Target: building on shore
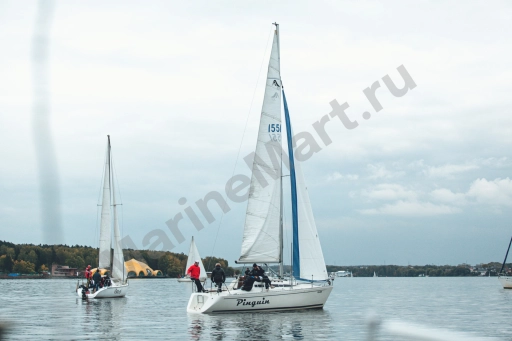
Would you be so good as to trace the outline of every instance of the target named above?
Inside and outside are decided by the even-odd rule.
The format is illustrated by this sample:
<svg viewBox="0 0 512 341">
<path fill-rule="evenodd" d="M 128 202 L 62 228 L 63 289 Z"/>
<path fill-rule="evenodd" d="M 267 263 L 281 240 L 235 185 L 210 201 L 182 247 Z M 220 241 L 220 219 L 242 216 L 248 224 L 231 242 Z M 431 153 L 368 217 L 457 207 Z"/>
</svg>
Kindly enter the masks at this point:
<svg viewBox="0 0 512 341">
<path fill-rule="evenodd" d="M 79 273 L 77 268 L 71 268 L 68 266 L 64 265 L 52 264 L 51 274 L 55 277 L 76 277 L 80 274 Z"/>
</svg>

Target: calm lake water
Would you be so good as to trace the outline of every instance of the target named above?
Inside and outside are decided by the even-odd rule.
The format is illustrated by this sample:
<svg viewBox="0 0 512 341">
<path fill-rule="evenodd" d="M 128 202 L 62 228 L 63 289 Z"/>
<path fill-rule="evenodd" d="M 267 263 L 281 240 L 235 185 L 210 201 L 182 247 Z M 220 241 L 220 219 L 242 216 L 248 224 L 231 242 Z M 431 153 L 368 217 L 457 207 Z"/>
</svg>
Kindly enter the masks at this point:
<svg viewBox="0 0 512 341">
<path fill-rule="evenodd" d="M 368 332 L 367 324 L 368 316 L 373 313 L 383 318 L 466 333 L 475 336 L 495 337 L 502 340 L 510 340 L 512 336 L 511 312 L 512 302 L 512 290 L 504 291 L 496 278 L 337 278 L 334 284 L 334 289 L 323 310 L 311 310 L 291 312 L 204 315 L 188 314 L 186 310 L 190 289 L 189 284 L 179 284 L 173 279 L 130 279 L 130 292 L 126 298 L 83 301 L 77 298 L 74 292 L 76 280 L 0 280 L 0 320 L 11 325 L 6 340 L 226 340 L 365 340 Z M 377 340 L 397 340 L 399 339 L 382 333 Z"/>
</svg>

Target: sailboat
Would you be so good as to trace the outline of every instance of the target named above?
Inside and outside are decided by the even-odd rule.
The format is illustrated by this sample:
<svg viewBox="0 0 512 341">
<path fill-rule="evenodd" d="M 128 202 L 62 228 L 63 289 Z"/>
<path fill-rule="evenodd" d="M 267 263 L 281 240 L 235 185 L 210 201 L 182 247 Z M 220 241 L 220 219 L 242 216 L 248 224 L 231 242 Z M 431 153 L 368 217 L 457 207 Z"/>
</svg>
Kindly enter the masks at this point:
<svg viewBox="0 0 512 341">
<path fill-rule="evenodd" d="M 512 242 L 512 237 L 511 239 L 508 246 L 504 261 L 498 275 L 498 279 L 501 283 L 504 289 L 512 289 L 512 276 L 508 275 L 502 271 L 504 270 L 508 255 Z M 490 269 L 489 271 L 489 277 L 490 275 Z"/>
<path fill-rule="evenodd" d="M 242 312 L 292 310 L 299 309 L 322 308 L 332 291 L 332 283 L 327 272 L 309 198 L 299 162 L 294 162 L 294 145 L 289 112 L 280 74 L 279 25 L 275 23 L 273 42 L 267 75 L 265 91 L 253 164 L 241 251 L 237 264 L 279 264 L 279 277 L 272 279 L 272 285 L 268 290 L 260 283 L 254 285 L 250 291 L 243 291 L 238 288 L 242 285 L 238 279 L 234 281 L 220 292 L 200 293 L 192 293 L 187 306 L 187 311 L 193 313 Z M 289 279 L 283 278 L 283 163 L 289 167 L 291 192 L 293 242 L 292 249 L 292 271 Z M 283 102 L 288 144 L 288 158 L 282 147 L 281 138 L 281 102 Z"/>
<path fill-rule="evenodd" d="M 202 261 L 195 243 L 194 241 L 194 237 L 192 237 L 189 252 L 187 261 L 185 269 L 185 275 L 187 270 L 197 259 L 199 262 L 200 272 L 200 276 L 199 280 L 202 282 L 206 281 L 207 277 L 207 273 L 206 272 Z M 182 278 L 178 278 L 178 282 L 185 282 L 190 283 L 191 281 L 190 277 L 184 277 Z"/>
<path fill-rule="evenodd" d="M 112 158 L 111 151 L 110 136 L 108 136 L 107 152 L 105 164 L 101 210 L 101 218 L 99 248 L 99 266 L 95 270 L 102 273 L 111 272 L 111 286 L 104 287 L 95 292 L 88 290 L 82 286 L 77 288 L 76 292 L 79 297 L 96 298 L 107 298 L 124 297 L 128 290 L 127 273 L 124 263 L 124 259 L 121 241 L 121 236 L 118 222 L 117 205 L 114 187 L 114 178 L 112 170 Z M 114 234 L 113 247 L 113 253 L 111 252 L 112 246 L 112 229 Z"/>
<path fill-rule="evenodd" d="M 378 277 L 375 271 L 374 272 L 373 277 Z"/>
</svg>

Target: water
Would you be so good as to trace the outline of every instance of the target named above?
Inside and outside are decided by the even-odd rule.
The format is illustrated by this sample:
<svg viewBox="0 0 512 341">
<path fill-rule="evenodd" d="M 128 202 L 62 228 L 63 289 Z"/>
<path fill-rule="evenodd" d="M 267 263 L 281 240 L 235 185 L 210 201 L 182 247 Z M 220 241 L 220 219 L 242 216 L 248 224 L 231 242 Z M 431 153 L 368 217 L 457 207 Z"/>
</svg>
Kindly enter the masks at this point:
<svg viewBox="0 0 512 341">
<path fill-rule="evenodd" d="M 36 280 L 0 280 L 0 320 L 8 323 L 11 327 L 6 340 L 164 340 L 334 340 L 365 340 L 368 332 L 367 323 L 368 317 L 372 312 L 385 319 L 396 319 L 426 326 L 468 333 L 474 336 L 496 337 L 505 340 L 511 339 L 510 309 L 512 301 L 512 290 L 504 290 L 496 278 L 337 278 L 334 284 L 334 289 L 323 310 L 208 315 L 188 314 L 186 310 L 191 285 L 178 283 L 173 279 L 130 279 L 130 292 L 126 298 L 83 301 L 73 292 L 77 281 L 60 279 Z M 396 340 L 398 338 L 383 334 L 377 340 Z"/>
</svg>

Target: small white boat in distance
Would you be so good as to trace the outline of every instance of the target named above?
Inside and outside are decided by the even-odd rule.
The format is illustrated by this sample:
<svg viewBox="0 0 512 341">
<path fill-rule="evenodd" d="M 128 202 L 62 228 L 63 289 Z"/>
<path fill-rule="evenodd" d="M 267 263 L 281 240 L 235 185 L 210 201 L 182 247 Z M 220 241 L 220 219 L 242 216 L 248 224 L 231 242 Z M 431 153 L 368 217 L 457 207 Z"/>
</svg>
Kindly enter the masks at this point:
<svg viewBox="0 0 512 341">
<path fill-rule="evenodd" d="M 373 277 L 378 277 L 376 273 L 377 272 L 374 272 Z"/>
<path fill-rule="evenodd" d="M 197 260 L 199 261 L 200 273 L 200 281 L 204 283 L 206 280 L 208 275 L 206 272 L 202 261 L 195 243 L 194 241 L 194 237 L 192 237 L 190 246 L 189 251 L 187 262 L 185 269 L 185 276 L 181 278 L 178 278 L 178 282 L 183 283 L 191 283 L 192 281 L 190 277 L 186 275 L 186 272 L 191 265 Z"/>
<path fill-rule="evenodd" d="M 503 272 L 507 259 L 508 255 L 512 242 L 512 238 L 511 238 L 505 257 L 505 258 L 499 273 L 498 278 L 504 289 L 512 289 L 512 276 L 508 275 L 508 274 Z M 490 269 L 489 271 L 489 278 L 490 276 Z"/>
<path fill-rule="evenodd" d="M 338 271 L 334 273 L 336 276 L 337 277 L 352 277 L 352 272 L 348 271 Z"/>
<path fill-rule="evenodd" d="M 94 293 L 83 284 L 77 286 L 76 292 L 79 297 L 86 298 L 111 298 L 124 297 L 128 290 L 127 273 L 124 263 L 124 259 L 121 241 L 121 236 L 118 221 L 117 210 L 117 206 L 114 188 L 114 174 L 112 170 L 112 157 L 111 152 L 110 135 L 108 138 L 107 151 L 103 184 L 103 195 L 102 200 L 99 248 L 99 267 L 101 274 L 111 271 L 111 286 L 100 288 Z M 112 229 L 114 234 L 113 247 L 113 257 L 111 257 L 112 239 Z M 111 218 L 111 209 L 113 216 L 113 222 Z"/>
</svg>

